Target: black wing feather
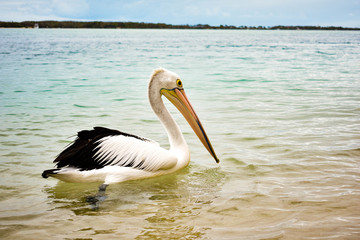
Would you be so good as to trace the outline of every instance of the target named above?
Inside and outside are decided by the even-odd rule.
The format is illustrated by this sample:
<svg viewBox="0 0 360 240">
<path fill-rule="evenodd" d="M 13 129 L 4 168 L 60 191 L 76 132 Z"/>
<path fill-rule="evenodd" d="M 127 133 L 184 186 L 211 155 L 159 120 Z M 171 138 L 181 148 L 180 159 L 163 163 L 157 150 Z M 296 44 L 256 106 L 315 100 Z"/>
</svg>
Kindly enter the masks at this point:
<svg viewBox="0 0 360 240">
<path fill-rule="evenodd" d="M 77 137 L 73 143 L 60 153 L 54 161 L 57 168 L 66 167 L 75 167 L 81 170 L 89 170 L 102 168 L 107 164 L 100 163 L 94 159 L 95 150 L 99 144 L 99 140 L 105 137 L 112 136 L 120 135 L 137 138 L 137 139 L 146 141 L 146 139 L 130 134 L 115 130 L 102 127 L 94 127 L 94 130 L 85 130 L 78 132 Z M 131 167 L 130 165 L 126 167 Z"/>
</svg>

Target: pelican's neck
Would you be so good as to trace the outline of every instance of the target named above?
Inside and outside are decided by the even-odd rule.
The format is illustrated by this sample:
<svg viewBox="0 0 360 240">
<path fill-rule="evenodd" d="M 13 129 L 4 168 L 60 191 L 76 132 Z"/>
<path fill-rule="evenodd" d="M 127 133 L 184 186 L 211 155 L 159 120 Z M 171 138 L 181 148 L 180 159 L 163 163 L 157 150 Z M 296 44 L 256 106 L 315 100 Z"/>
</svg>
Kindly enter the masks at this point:
<svg viewBox="0 0 360 240">
<path fill-rule="evenodd" d="M 154 112 L 157 116 L 163 125 L 168 135 L 170 146 L 170 151 L 175 153 L 179 158 L 180 164 L 187 165 L 190 159 L 190 155 L 189 151 L 188 146 L 182 133 L 179 126 L 177 124 L 165 106 L 159 91 L 152 91 L 151 86 L 149 89 L 149 98 L 150 104 Z"/>
</svg>

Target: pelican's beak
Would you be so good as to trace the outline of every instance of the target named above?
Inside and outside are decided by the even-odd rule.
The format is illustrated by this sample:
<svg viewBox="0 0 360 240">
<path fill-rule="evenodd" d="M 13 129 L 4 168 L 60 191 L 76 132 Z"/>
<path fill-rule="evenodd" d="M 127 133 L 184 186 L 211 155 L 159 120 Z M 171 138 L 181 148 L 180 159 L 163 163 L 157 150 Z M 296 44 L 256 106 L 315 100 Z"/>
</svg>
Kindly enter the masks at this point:
<svg viewBox="0 0 360 240">
<path fill-rule="evenodd" d="M 171 102 L 172 102 L 185 118 L 207 150 L 213 157 L 218 164 L 220 159 L 218 159 L 202 125 L 194 110 L 189 101 L 183 89 L 174 88 L 170 90 L 168 89 L 161 89 L 161 93 Z"/>
</svg>

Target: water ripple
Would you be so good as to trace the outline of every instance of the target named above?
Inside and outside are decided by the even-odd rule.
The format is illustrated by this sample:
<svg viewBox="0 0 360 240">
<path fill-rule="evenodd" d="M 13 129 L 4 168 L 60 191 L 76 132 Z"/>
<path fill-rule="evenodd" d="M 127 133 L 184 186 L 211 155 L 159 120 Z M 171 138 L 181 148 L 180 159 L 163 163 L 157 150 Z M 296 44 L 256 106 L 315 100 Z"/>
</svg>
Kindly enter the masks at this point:
<svg viewBox="0 0 360 240">
<path fill-rule="evenodd" d="M 359 203 L 360 199 L 359 170 L 360 144 L 359 99 L 359 31 L 209 31 L 70 29 L 0 29 L 1 78 L 0 107 L 1 122 L 0 131 L 0 234 L 3 239 L 24 239 L 36 234 L 37 239 L 49 239 L 55 236 L 60 239 L 117 239 L 170 239 L 357 239 L 360 231 Z M 42 170 L 54 167 L 53 160 L 62 149 L 73 140 L 77 131 L 99 125 L 134 133 L 159 141 L 162 146 L 168 147 L 167 135 L 147 104 L 147 85 L 149 76 L 153 69 L 162 65 L 179 74 L 186 85 L 187 94 L 199 116 L 221 161 L 220 166 L 216 165 L 176 109 L 168 107 L 178 122 L 190 147 L 192 161 L 189 167 L 177 173 L 163 177 L 109 186 L 108 197 L 97 211 L 92 210 L 84 198 L 97 192 L 98 184 L 72 184 L 41 178 Z"/>
</svg>

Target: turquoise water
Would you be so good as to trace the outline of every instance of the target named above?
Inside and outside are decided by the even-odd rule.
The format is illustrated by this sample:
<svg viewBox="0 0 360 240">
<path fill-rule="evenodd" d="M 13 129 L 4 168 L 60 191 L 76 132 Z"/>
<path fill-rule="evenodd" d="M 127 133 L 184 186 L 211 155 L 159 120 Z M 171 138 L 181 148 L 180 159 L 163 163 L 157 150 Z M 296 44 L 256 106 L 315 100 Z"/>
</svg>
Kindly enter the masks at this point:
<svg viewBox="0 0 360 240">
<path fill-rule="evenodd" d="M 140 30 L 0 29 L 0 130 L 0 239 L 87 239 L 352 239 L 360 238 L 360 32 L 328 31 L 262 31 Z M 162 66 L 181 75 L 188 96 L 199 116 L 221 162 L 218 166 L 174 107 L 168 106 L 182 129 L 190 147 L 192 159 L 189 167 L 175 174 L 151 179 L 123 183 L 110 186 L 107 191 L 108 199 L 94 212 L 85 200 L 86 196 L 96 193 L 98 184 L 72 184 L 41 178 L 42 170 L 54 167 L 52 161 L 71 140 L 77 131 L 98 125 L 117 129 L 153 139 L 165 147 L 169 146 L 165 132 L 150 108 L 147 99 L 147 81 L 153 69 Z"/>
</svg>

